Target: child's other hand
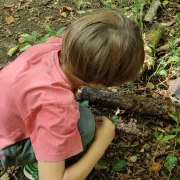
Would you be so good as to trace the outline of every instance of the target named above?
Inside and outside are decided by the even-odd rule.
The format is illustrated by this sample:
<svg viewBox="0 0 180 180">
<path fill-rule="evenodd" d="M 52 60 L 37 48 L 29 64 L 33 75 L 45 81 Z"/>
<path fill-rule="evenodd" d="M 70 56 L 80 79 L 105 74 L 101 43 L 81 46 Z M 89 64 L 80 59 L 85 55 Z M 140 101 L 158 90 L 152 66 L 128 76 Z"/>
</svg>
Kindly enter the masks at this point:
<svg viewBox="0 0 180 180">
<path fill-rule="evenodd" d="M 170 84 L 168 91 L 168 95 L 171 96 L 174 94 L 179 93 L 176 91 L 180 91 L 180 77 L 176 79 L 171 81 Z"/>
<path fill-rule="evenodd" d="M 105 147 L 106 148 L 107 148 L 109 144 L 110 144 L 114 137 L 115 133 L 115 125 L 112 123 L 113 122 L 104 116 L 99 116 L 101 117 L 97 117 L 95 118 L 96 124 L 96 130 L 95 141 L 100 141 L 98 142 L 102 144 L 103 145 L 104 143 Z"/>
</svg>

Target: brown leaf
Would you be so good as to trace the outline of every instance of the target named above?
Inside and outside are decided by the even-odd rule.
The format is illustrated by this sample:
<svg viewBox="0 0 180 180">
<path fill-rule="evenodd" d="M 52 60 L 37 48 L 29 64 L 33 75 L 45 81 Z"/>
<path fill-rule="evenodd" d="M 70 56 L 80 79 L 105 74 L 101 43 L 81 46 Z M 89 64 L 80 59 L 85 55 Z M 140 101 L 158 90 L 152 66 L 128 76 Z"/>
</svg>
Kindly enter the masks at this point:
<svg viewBox="0 0 180 180">
<path fill-rule="evenodd" d="M 4 4 L 5 9 L 6 8 L 10 8 L 14 7 L 14 4 Z"/>
<path fill-rule="evenodd" d="M 10 17 L 6 17 L 5 20 L 8 25 L 14 23 L 15 21 L 14 17 L 12 16 L 8 16 Z"/>
<path fill-rule="evenodd" d="M 151 168 L 151 172 L 152 170 L 155 174 L 159 174 L 158 173 L 161 169 L 162 168 L 162 164 L 159 162 L 153 162 L 150 168 Z"/>
<path fill-rule="evenodd" d="M 143 147 L 139 152 L 144 153 L 145 151 Z"/>
<path fill-rule="evenodd" d="M 159 93 L 155 92 L 153 92 L 152 95 L 153 98 L 159 98 L 160 97 Z"/>
<path fill-rule="evenodd" d="M 154 89 L 154 84 L 150 82 L 148 82 L 146 86 L 146 88 L 150 89 Z"/>
<path fill-rule="evenodd" d="M 62 12 L 61 15 L 62 16 L 65 18 L 67 17 L 67 13 L 66 12 Z"/>
<path fill-rule="evenodd" d="M 68 11 L 72 12 L 73 10 L 73 8 L 67 6 L 63 6 L 61 10 L 61 13 L 67 11 Z"/>
<path fill-rule="evenodd" d="M 21 36 L 18 40 L 18 41 L 21 45 L 24 41 L 24 40 Z"/>
</svg>

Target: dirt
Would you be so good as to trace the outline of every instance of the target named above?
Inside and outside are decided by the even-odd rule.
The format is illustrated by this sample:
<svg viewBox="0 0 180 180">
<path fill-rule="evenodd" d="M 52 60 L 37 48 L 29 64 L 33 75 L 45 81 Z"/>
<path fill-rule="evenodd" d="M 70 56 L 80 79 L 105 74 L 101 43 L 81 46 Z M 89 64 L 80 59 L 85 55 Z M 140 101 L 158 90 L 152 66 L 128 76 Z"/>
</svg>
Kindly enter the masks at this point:
<svg viewBox="0 0 180 180">
<path fill-rule="evenodd" d="M 172 122 L 165 122 L 160 119 L 156 119 L 149 117 L 142 117 L 131 114 L 127 116 L 120 113 L 116 116 L 121 119 L 116 131 L 116 137 L 106 152 L 102 159 L 108 162 L 108 167 L 97 166 L 87 179 L 90 180 L 126 180 L 124 179 L 133 180 L 167 180 L 169 175 L 168 171 L 164 166 L 166 163 L 166 156 L 172 154 L 174 141 L 172 140 L 165 144 L 158 142 L 154 135 L 156 130 L 160 133 L 170 133 L 176 124 Z M 76 6 L 73 1 L 61 0 L 43 0 L 39 1 L 33 0 L 1 0 L 0 3 L 0 67 L 3 67 L 15 59 L 16 55 L 12 57 L 6 56 L 9 49 L 18 44 L 19 35 L 26 33 L 30 33 L 35 30 L 41 34 L 45 34 L 45 27 L 48 25 L 57 31 L 62 25 L 69 25 L 74 20 L 81 15 L 75 12 L 67 13 L 67 17 L 60 16 L 60 9 L 64 6 L 68 6 L 77 10 Z M 115 115 L 118 109 L 112 109 L 95 104 L 91 104 L 91 108 L 95 115 L 104 115 L 109 117 Z M 23 176 L 22 167 L 15 168 L 10 166 L 4 175 L 7 175 L 7 179 L 18 180 L 24 180 L 27 179 Z M 168 11 L 163 9 L 159 12 L 157 21 L 167 23 L 170 21 L 171 17 L 175 15 L 175 8 L 170 8 Z M 91 0 L 82 7 L 82 9 L 90 9 L 95 10 L 103 7 L 98 0 Z M 112 170 L 112 165 L 118 160 L 125 160 L 127 163 L 126 167 L 120 172 L 116 172 Z M 173 170 L 173 173 L 171 179 L 180 179 L 180 163 L 178 162 Z M 136 90 L 136 92 L 141 91 L 137 94 L 143 94 L 145 91 L 141 88 L 145 86 L 143 82 Z M 167 37 L 168 33 L 174 28 L 175 22 L 165 31 L 165 37 Z M 161 45 L 167 43 L 167 38 L 161 39 Z M 180 159 L 179 151 L 176 151 L 178 159 Z M 7 22 L 7 18 L 11 18 L 11 23 Z M 0 166 L 0 172 L 4 172 L 2 166 Z M 1 176 L 1 180 L 6 179 Z M 176 149 L 180 148 L 178 144 Z"/>
</svg>

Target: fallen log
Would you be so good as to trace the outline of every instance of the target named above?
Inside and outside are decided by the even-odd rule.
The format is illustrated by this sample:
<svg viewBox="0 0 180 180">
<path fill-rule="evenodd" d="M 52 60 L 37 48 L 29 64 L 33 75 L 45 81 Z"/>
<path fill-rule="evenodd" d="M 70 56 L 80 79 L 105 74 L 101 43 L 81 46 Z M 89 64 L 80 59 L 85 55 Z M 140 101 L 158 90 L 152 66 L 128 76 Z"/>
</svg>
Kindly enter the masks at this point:
<svg viewBox="0 0 180 180">
<path fill-rule="evenodd" d="M 121 110 L 125 110 L 126 113 L 134 113 L 142 115 L 151 116 L 157 117 L 161 119 L 170 119 L 168 113 L 175 114 L 180 114 L 180 106 L 172 103 L 171 101 L 165 100 L 156 99 L 139 96 L 134 93 L 126 92 L 127 91 L 112 92 L 111 90 L 107 90 L 101 89 L 100 90 L 87 88 L 85 87 L 79 95 L 77 99 L 81 101 L 88 100 L 93 103 L 101 104 L 105 106 L 113 107 L 117 107 L 121 109 Z"/>
</svg>

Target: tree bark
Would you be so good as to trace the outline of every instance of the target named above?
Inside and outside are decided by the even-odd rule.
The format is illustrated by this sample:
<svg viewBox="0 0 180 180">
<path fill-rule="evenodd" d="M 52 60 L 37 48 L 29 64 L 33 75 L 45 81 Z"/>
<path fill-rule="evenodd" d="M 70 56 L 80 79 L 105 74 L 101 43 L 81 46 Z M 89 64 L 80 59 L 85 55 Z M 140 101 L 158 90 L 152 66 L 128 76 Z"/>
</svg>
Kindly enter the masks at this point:
<svg viewBox="0 0 180 180">
<path fill-rule="evenodd" d="M 113 92 L 109 90 L 104 90 L 90 89 L 85 87 L 79 95 L 78 99 L 81 101 L 86 100 L 88 100 L 93 103 L 101 104 L 105 106 L 114 107 L 118 107 L 122 110 L 125 110 L 126 113 L 134 113 L 142 115 L 150 116 L 154 116 L 163 119 L 170 119 L 170 118 L 167 113 L 175 114 L 179 114 L 180 112 L 180 106 L 172 103 L 171 101 L 156 99 L 149 98 L 141 96 L 135 95 L 137 94 L 121 91 L 117 92 Z"/>
</svg>

